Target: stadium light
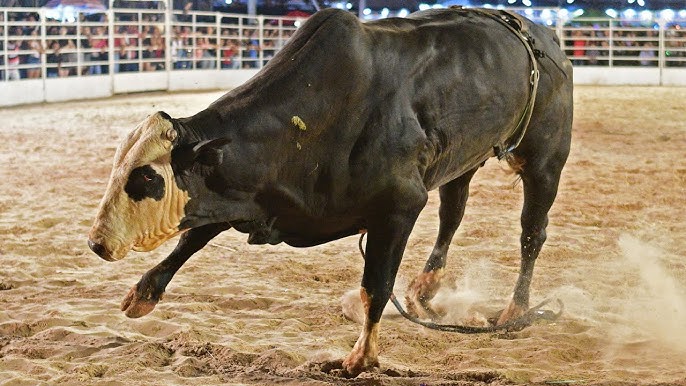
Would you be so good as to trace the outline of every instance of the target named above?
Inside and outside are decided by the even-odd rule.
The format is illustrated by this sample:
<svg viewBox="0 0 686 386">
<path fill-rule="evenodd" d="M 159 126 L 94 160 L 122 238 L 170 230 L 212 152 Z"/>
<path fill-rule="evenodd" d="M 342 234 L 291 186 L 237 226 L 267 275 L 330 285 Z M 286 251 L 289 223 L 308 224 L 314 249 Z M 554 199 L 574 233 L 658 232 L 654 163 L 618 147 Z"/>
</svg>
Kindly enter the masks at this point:
<svg viewBox="0 0 686 386">
<path fill-rule="evenodd" d="M 403 18 L 408 16 L 410 12 L 409 11 L 408 9 L 403 8 L 398 11 L 397 16 Z"/>
<path fill-rule="evenodd" d="M 645 1 L 643 0 L 637 0 L 637 4 L 642 7 L 645 6 Z"/>
<path fill-rule="evenodd" d="M 636 17 L 637 12 L 633 9 L 630 8 L 623 11 L 623 17 L 627 19 L 632 19 Z"/>
<path fill-rule="evenodd" d="M 605 14 L 608 16 L 612 18 L 617 18 L 618 16 L 618 12 L 616 10 L 612 9 L 606 9 Z"/>
<path fill-rule="evenodd" d="M 421 3 L 418 5 L 418 9 L 422 11 L 432 8 L 431 7 L 429 4 L 425 3 Z"/>
<path fill-rule="evenodd" d="M 664 10 L 660 11 L 660 18 L 665 21 L 670 21 L 674 20 L 674 16 L 676 16 L 676 11 L 675 13 L 673 9 L 662 9 Z"/>
<path fill-rule="evenodd" d="M 573 4 L 574 2 L 574 0 L 567 0 L 568 5 L 569 4 Z"/>
<path fill-rule="evenodd" d="M 525 6 L 529 7 L 533 5 L 532 4 L 531 0 L 522 0 L 522 2 Z"/>
<path fill-rule="evenodd" d="M 648 21 L 652 19 L 653 17 L 653 16 L 652 12 L 648 10 L 645 10 L 640 12 L 640 16 L 641 20 Z"/>
</svg>

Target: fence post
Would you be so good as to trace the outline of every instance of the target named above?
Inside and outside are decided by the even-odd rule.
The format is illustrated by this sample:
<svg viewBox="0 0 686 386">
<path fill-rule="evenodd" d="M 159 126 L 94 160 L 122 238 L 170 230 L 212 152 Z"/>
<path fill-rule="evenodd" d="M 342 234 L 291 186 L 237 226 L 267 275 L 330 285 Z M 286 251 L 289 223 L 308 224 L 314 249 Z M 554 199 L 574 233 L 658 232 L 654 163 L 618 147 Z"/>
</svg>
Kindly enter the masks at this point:
<svg viewBox="0 0 686 386">
<path fill-rule="evenodd" d="M 76 65 L 76 76 L 77 78 L 81 76 L 82 66 L 83 62 L 82 61 L 82 55 L 83 55 L 81 43 L 81 26 L 80 13 L 77 13 L 76 22 L 76 56 L 77 60 Z"/>
<path fill-rule="evenodd" d="M 609 36 L 608 47 L 609 51 L 608 56 L 608 65 L 609 67 L 613 67 L 615 45 L 614 42 L 614 38 L 613 19 L 609 19 L 609 25 L 608 32 Z"/>
<path fill-rule="evenodd" d="M 47 78 L 47 36 L 47 30 L 46 25 L 47 21 L 45 15 L 45 8 L 40 8 L 38 14 L 39 12 L 40 30 L 40 44 L 43 49 L 41 55 L 41 74 L 43 94 L 43 101 L 47 100 L 46 96 L 47 92 L 46 80 Z"/>
<path fill-rule="evenodd" d="M 658 22 L 658 56 L 659 78 L 659 85 L 662 86 L 663 84 L 664 69 L 666 65 L 666 48 L 665 39 L 666 35 L 665 31 L 667 27 L 666 21 L 661 18 Z"/>
<path fill-rule="evenodd" d="M 8 63 L 9 59 L 8 50 L 8 45 L 9 41 L 8 37 L 9 33 L 8 14 L 9 13 L 5 10 L 2 11 L 3 17 L 3 37 L 2 35 L 3 41 L 3 65 L 4 69 L 2 81 L 8 81 L 8 75 L 9 67 Z"/>
<path fill-rule="evenodd" d="M 171 73 L 173 69 L 173 61 L 171 49 L 171 41 L 173 36 L 172 32 L 173 6 L 173 0 L 168 0 L 165 4 L 166 8 L 167 7 L 165 15 L 165 70 L 167 74 L 167 91 L 169 91 L 171 86 Z"/>
<path fill-rule="evenodd" d="M 115 57 L 115 43 L 114 45 L 115 37 L 115 27 L 114 23 L 115 15 L 115 10 L 111 7 L 114 1 L 112 0 L 110 2 L 110 7 L 106 13 L 108 20 L 108 72 L 110 80 L 110 94 L 115 95 Z"/>
<path fill-rule="evenodd" d="M 257 68 L 261 69 L 264 64 L 264 15 L 259 15 L 257 19 L 258 23 L 258 52 L 259 64 Z"/>
</svg>

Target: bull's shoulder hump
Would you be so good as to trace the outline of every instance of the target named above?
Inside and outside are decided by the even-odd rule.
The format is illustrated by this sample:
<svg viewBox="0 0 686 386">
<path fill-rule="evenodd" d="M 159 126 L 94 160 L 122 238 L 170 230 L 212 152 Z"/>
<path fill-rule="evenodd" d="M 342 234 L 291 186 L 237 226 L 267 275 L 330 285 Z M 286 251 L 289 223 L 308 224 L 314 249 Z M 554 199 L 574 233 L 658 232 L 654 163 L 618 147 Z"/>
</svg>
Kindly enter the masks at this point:
<svg viewBox="0 0 686 386">
<path fill-rule="evenodd" d="M 356 27 L 360 26 L 362 24 L 356 16 L 349 12 L 335 8 L 329 8 L 320 11 L 311 16 L 305 26 L 311 29 L 318 29 L 322 27 L 329 28 L 334 28 L 343 26 Z"/>
</svg>

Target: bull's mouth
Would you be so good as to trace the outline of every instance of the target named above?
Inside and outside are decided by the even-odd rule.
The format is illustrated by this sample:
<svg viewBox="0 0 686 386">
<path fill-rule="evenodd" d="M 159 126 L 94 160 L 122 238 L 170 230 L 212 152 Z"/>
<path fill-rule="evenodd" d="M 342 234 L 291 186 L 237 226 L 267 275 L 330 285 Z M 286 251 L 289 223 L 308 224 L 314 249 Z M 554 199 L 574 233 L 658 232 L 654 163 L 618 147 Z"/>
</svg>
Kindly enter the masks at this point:
<svg viewBox="0 0 686 386">
<path fill-rule="evenodd" d="M 109 249 L 103 244 L 96 242 L 89 238 L 88 241 L 89 248 L 97 255 L 105 261 L 112 262 L 120 260 L 125 257 L 127 253 L 131 248 L 127 248 Z"/>
</svg>

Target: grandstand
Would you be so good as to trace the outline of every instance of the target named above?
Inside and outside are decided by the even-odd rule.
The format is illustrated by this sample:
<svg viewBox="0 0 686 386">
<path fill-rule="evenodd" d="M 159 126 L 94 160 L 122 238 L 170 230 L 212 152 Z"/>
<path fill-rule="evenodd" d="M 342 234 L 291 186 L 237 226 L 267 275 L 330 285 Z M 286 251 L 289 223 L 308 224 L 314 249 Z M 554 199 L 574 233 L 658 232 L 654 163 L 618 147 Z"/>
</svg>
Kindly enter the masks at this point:
<svg viewBox="0 0 686 386">
<path fill-rule="evenodd" d="M 308 5 L 342 7 L 356 11 L 351 3 L 306 3 L 270 2 L 284 6 L 284 15 L 254 15 L 224 12 L 230 0 L 221 3 L 206 1 L 130 1 L 114 0 L 106 4 L 99 0 L 14 0 L 2 2 L 0 10 L 0 105 L 104 96 L 120 93 L 142 91 L 226 88 L 238 85 L 262 68 L 306 19 Z M 511 9 L 556 31 L 566 52 L 577 68 L 576 83 L 686 85 L 686 11 L 677 10 L 649 12 L 647 6 L 658 2 L 645 2 L 646 10 L 630 12 L 628 7 L 594 12 L 597 16 L 589 16 L 592 12 L 578 10 L 584 2 L 591 6 L 601 2 L 573 0 L 558 1 L 555 6 L 543 7 L 523 6 L 520 0 L 502 0 L 478 5 Z M 404 15 L 411 9 L 382 7 L 369 12 L 362 11 L 363 19 Z M 443 7 L 442 3 L 410 3 L 417 8 Z M 371 2 L 367 5 L 410 4 L 406 2 Z"/>
</svg>

